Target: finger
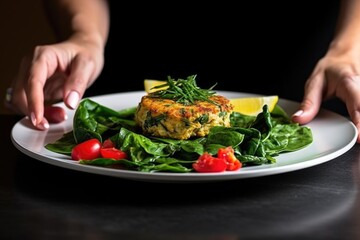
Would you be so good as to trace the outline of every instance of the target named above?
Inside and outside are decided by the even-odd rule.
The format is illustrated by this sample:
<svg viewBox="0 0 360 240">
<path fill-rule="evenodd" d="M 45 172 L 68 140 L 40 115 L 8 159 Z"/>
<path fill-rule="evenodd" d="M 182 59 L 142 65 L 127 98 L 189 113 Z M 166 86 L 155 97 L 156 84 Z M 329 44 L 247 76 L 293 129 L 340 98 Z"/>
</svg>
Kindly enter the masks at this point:
<svg viewBox="0 0 360 240">
<path fill-rule="evenodd" d="M 29 111 L 28 104 L 28 99 L 26 93 L 26 89 L 25 89 L 28 84 L 27 80 L 29 75 L 29 70 L 31 61 L 31 57 L 24 57 L 21 62 L 20 67 L 18 73 L 13 82 L 13 88 L 12 86 L 13 92 L 11 98 L 7 105 L 14 111 L 20 114 L 27 115 L 35 127 L 40 130 L 45 130 L 49 128 L 49 124 L 47 120 L 43 118 L 38 121 L 35 118 L 35 114 Z"/>
<path fill-rule="evenodd" d="M 68 80 L 65 85 L 64 94 L 65 97 L 64 102 L 69 109 L 76 109 L 79 102 L 88 86 L 90 86 L 94 80 L 95 64 L 94 62 L 86 58 L 79 54 L 72 62 L 70 74 Z"/>
<path fill-rule="evenodd" d="M 359 135 L 360 131 L 360 110 L 359 108 L 355 111 L 350 112 L 350 116 L 351 120 L 354 124 L 357 129 L 358 133 L 357 140 L 358 143 L 360 143 L 360 133 Z"/>
<path fill-rule="evenodd" d="M 323 97 L 324 85 L 324 76 L 321 72 L 310 77 L 307 81 L 305 85 L 304 93 L 304 97 L 300 105 L 299 110 L 295 112 L 292 116 L 292 120 L 300 124 L 305 124 L 311 121 L 317 114 L 320 108 Z"/>
<path fill-rule="evenodd" d="M 345 77 L 343 81 L 341 81 L 343 85 L 341 89 L 342 90 L 337 91 L 338 95 L 338 97 L 342 99 L 345 103 L 351 120 L 353 122 L 357 129 L 360 134 L 360 80 L 360 76 L 353 76 L 351 77 Z M 358 135 L 357 142 L 360 143 L 360 135 Z"/>
<path fill-rule="evenodd" d="M 48 78 L 53 75 L 57 67 L 57 61 L 56 57 L 50 52 L 45 50 L 44 48 L 39 47 L 35 50 L 35 54 L 29 72 L 26 88 L 25 87 L 27 97 L 28 105 L 28 109 L 30 116 L 31 121 L 34 126 L 40 129 L 48 129 L 48 123 L 46 119 L 44 119 L 44 86 Z"/>
</svg>

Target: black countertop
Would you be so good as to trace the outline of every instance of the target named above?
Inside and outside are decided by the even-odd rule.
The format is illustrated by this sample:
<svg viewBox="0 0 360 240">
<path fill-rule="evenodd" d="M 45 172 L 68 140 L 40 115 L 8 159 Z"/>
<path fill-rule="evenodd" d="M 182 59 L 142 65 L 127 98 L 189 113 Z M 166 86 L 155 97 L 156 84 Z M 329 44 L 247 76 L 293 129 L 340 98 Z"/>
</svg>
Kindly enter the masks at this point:
<svg viewBox="0 0 360 240">
<path fill-rule="evenodd" d="M 199 239 L 222 240 L 249 239 L 360 239 L 360 147 L 357 143 L 346 153 L 328 162 L 306 169 L 276 175 L 227 181 L 200 183 L 155 183 L 130 180 L 77 171 L 54 166 L 29 157 L 18 150 L 11 141 L 10 133 L 13 126 L 20 118 L 9 115 L 1 115 L 3 156 L 0 162 L 0 239 L 156 239 Z"/>
</svg>

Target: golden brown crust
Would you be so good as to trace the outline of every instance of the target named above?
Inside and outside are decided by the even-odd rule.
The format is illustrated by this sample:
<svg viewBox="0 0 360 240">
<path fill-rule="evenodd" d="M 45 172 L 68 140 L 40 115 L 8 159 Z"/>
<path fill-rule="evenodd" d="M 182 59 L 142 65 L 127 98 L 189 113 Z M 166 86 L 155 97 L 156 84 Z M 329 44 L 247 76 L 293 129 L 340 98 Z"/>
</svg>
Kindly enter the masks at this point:
<svg viewBox="0 0 360 240">
<path fill-rule="evenodd" d="M 154 135 L 152 136 L 180 139 L 187 139 L 193 137 L 201 137 L 206 136 L 209 132 L 211 127 L 216 126 L 230 126 L 230 114 L 232 111 L 233 107 L 228 99 L 219 95 L 213 96 L 209 99 L 217 104 L 206 101 L 197 101 L 192 105 L 185 105 L 176 102 L 170 99 L 154 98 L 147 95 L 142 97 L 141 102 L 139 103 L 135 118 L 137 124 L 141 127 L 145 134 Z"/>
</svg>

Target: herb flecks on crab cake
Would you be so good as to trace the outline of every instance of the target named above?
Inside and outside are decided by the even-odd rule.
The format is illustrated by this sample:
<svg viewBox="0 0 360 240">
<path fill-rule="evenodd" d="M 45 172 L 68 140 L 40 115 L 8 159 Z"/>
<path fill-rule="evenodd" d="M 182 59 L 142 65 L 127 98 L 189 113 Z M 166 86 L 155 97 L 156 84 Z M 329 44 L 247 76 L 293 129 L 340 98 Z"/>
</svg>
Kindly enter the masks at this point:
<svg viewBox="0 0 360 240">
<path fill-rule="evenodd" d="M 142 129 L 144 134 L 158 137 L 178 139 L 188 139 L 194 137 L 203 137 L 207 135 L 212 127 L 217 126 L 221 126 L 230 127 L 230 117 L 233 107 L 230 102 L 226 97 L 217 94 L 212 90 L 214 86 L 209 89 L 202 89 L 198 87 L 195 80 L 196 74 L 183 79 L 174 80 L 169 77 L 166 83 L 167 88 L 162 90 L 156 91 L 142 97 L 135 114 L 135 121 Z M 162 85 L 157 87 L 160 88 L 165 87 Z"/>
</svg>

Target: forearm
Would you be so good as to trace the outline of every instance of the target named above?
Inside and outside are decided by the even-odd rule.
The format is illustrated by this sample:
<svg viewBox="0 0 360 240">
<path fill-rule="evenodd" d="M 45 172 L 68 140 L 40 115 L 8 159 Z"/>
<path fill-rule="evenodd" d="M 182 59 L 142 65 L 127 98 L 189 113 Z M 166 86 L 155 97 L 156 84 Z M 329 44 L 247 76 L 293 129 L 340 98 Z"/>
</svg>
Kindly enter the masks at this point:
<svg viewBox="0 0 360 240">
<path fill-rule="evenodd" d="M 339 16 L 334 38 L 332 42 L 331 46 L 341 50 L 342 51 L 347 51 L 354 48 L 360 51 L 360 0 L 342 0 L 341 2 Z"/>
<path fill-rule="evenodd" d="M 88 41 L 94 41 L 101 46 L 105 46 L 107 40 L 109 28 L 109 12 L 107 0 L 44 0 L 44 6 L 51 24 L 54 28 L 58 40 L 60 41 L 72 38 L 79 38 Z"/>
</svg>

